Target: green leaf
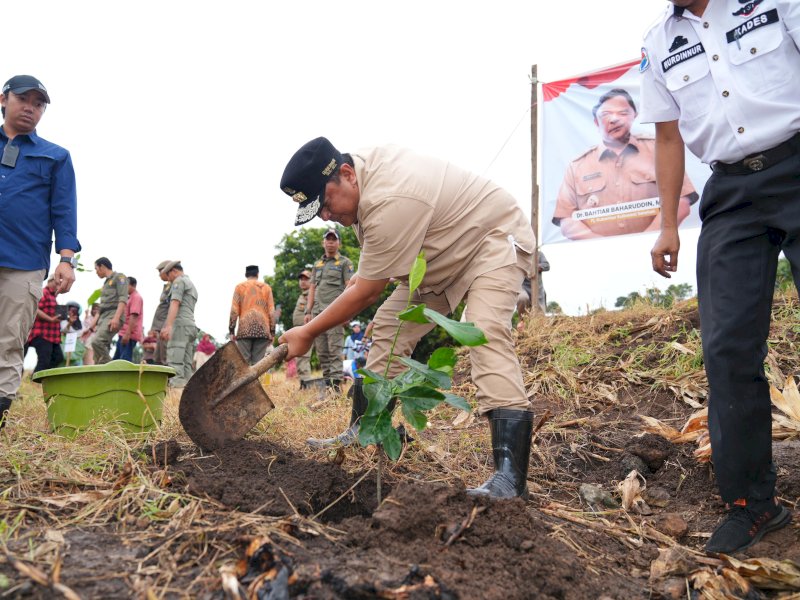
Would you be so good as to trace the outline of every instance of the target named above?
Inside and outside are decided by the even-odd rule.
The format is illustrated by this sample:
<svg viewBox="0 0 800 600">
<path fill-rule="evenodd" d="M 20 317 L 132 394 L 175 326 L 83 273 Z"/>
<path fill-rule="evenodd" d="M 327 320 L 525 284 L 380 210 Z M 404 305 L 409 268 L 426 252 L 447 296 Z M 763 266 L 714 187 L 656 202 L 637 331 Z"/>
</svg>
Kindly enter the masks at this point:
<svg viewBox="0 0 800 600">
<path fill-rule="evenodd" d="M 388 381 L 384 376 L 380 374 L 370 370 L 363 368 L 357 370 L 358 374 L 362 375 L 364 379 L 363 382 L 365 384 L 371 384 L 375 382 Z"/>
<path fill-rule="evenodd" d="M 386 380 L 382 380 L 374 383 L 363 383 L 363 392 L 368 400 L 368 404 L 366 414 L 372 416 L 377 415 L 383 411 L 389 403 L 393 395 L 393 386 L 391 382 Z"/>
<path fill-rule="evenodd" d="M 427 380 L 422 374 L 416 371 L 410 369 L 405 371 L 393 379 L 392 381 L 398 390 L 411 388 L 411 387 L 422 384 L 424 385 Z"/>
<path fill-rule="evenodd" d="M 414 410 L 429 410 L 438 405 L 441 401 L 445 399 L 445 394 L 429 387 L 421 386 L 415 386 L 398 392 L 397 396 L 402 402 L 405 407 L 407 405 Z"/>
<path fill-rule="evenodd" d="M 412 266 L 409 276 L 409 282 L 410 294 L 414 293 L 421 283 L 424 277 L 426 270 L 426 264 L 424 251 L 422 250 L 416 258 Z"/>
<path fill-rule="evenodd" d="M 450 389 L 451 385 L 450 377 L 444 373 L 430 368 L 426 365 L 419 362 L 413 359 L 405 357 L 398 357 L 400 361 L 413 370 L 423 375 L 427 381 L 439 388 L 446 389 Z"/>
<path fill-rule="evenodd" d="M 405 321 L 409 321 L 422 324 L 429 323 L 428 319 L 424 316 L 425 304 L 420 304 L 418 305 L 414 305 L 405 309 L 397 315 L 398 319 Z"/>
<path fill-rule="evenodd" d="M 387 455 L 391 460 L 395 461 L 399 458 L 402 448 L 402 444 L 398 433 L 395 428 L 391 427 L 381 442 Z"/>
<path fill-rule="evenodd" d="M 424 430 L 427 424 L 427 418 L 424 413 L 405 404 L 402 407 L 402 412 L 405 418 L 416 430 L 420 431 Z"/>
<path fill-rule="evenodd" d="M 89 307 L 96 302 L 99 297 L 100 299 L 100 297 L 102 293 L 102 288 L 96 290 L 91 294 L 87 300 L 87 303 Z"/>
<path fill-rule="evenodd" d="M 450 347 L 442 347 L 436 349 L 428 360 L 427 365 L 432 369 L 446 373 L 448 376 L 452 377 L 457 358 L 455 350 Z"/>
<path fill-rule="evenodd" d="M 444 401 L 448 404 L 454 407 L 467 412 L 471 412 L 471 407 L 469 403 L 463 398 L 459 396 L 448 393 L 444 393 Z"/>
<path fill-rule="evenodd" d="M 366 415 L 362 417 L 360 422 L 358 439 L 360 444 L 365 447 L 371 444 L 380 444 L 386 438 L 390 431 L 394 431 L 391 422 L 391 415 L 384 411 L 374 415 Z"/>
<path fill-rule="evenodd" d="M 476 346 L 489 343 L 482 331 L 472 323 L 463 323 L 452 320 L 431 309 L 425 308 L 424 313 L 428 319 L 445 329 L 449 335 L 461 344 L 468 346 Z"/>
</svg>

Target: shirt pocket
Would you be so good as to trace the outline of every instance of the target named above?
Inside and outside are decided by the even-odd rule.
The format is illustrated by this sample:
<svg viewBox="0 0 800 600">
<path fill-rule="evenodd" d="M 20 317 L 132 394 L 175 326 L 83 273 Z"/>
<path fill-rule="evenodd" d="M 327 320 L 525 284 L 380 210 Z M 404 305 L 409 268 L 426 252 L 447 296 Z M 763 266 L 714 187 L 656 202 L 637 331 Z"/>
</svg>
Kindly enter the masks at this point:
<svg viewBox="0 0 800 600">
<path fill-rule="evenodd" d="M 716 87 L 708 79 L 710 75 L 710 69 L 704 53 L 687 60 L 672 68 L 664 74 L 665 85 L 675 99 L 680 108 L 682 120 L 691 120 L 705 115 L 709 112 L 712 102 L 711 94 Z"/>
<path fill-rule="evenodd" d="M 658 192 L 654 169 L 650 170 L 638 168 L 634 168 L 629 170 L 629 176 L 630 180 L 633 185 L 633 190 L 630 199 L 645 199 L 658 198 Z"/>
<path fill-rule="evenodd" d="M 782 24 L 778 22 L 750 32 L 741 37 L 738 41 L 728 43 L 729 60 L 737 85 L 747 92 L 761 94 L 772 91 L 788 82 L 796 73 L 788 66 L 790 58 L 787 54 L 787 45 L 794 45 L 783 34 Z"/>
<path fill-rule="evenodd" d="M 576 194 L 576 198 L 578 209 L 591 208 L 601 204 L 601 198 L 606 189 L 607 185 L 606 177 L 602 174 L 587 180 L 579 179 L 576 183 L 575 188 Z"/>
<path fill-rule="evenodd" d="M 48 156 L 32 154 L 28 154 L 26 158 L 29 160 L 31 175 L 37 178 L 37 180 L 44 184 L 50 184 L 53 170 L 54 162 L 52 158 Z"/>
</svg>

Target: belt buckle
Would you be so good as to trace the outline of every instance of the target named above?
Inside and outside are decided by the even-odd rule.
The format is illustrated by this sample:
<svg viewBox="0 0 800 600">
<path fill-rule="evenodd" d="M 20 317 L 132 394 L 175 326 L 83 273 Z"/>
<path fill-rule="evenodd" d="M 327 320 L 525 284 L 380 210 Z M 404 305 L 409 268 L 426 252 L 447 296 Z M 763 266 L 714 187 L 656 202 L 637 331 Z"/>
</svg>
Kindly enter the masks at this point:
<svg viewBox="0 0 800 600">
<path fill-rule="evenodd" d="M 752 171 L 756 172 L 764 169 L 766 165 L 765 166 L 766 157 L 762 154 L 757 155 L 757 156 L 746 159 L 742 161 L 744 165 Z"/>
</svg>

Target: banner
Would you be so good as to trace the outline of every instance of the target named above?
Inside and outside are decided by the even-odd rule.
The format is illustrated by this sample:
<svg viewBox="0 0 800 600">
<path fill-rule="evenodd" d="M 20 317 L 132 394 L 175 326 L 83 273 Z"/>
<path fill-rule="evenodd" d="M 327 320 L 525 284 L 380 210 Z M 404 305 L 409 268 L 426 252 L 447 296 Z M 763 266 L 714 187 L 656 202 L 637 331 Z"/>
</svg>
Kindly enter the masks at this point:
<svg viewBox="0 0 800 600">
<path fill-rule="evenodd" d="M 640 91 L 639 61 L 632 61 L 574 78 L 543 84 L 541 112 L 542 126 L 541 146 L 540 205 L 541 243 L 547 244 L 658 231 L 660 226 L 660 205 L 655 178 L 654 147 L 654 125 L 638 123 Z M 683 183 L 679 208 L 680 229 L 699 227 L 698 198 L 711 171 L 686 149 L 686 176 Z"/>
</svg>

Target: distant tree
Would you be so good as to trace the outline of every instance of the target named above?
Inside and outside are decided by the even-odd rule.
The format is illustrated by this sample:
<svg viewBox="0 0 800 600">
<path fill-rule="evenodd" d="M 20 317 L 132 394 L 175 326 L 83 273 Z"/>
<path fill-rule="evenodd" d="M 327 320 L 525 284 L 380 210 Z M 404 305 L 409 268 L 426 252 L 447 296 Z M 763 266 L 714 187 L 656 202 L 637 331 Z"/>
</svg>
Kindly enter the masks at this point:
<svg viewBox="0 0 800 600">
<path fill-rule="evenodd" d="M 626 296 L 622 296 L 618 297 L 615 303 L 615 308 L 629 308 L 638 303 L 644 302 L 653 306 L 666 307 L 670 307 L 676 302 L 684 300 L 690 297 L 693 293 L 693 289 L 691 285 L 687 283 L 680 284 L 671 284 L 665 292 L 656 287 L 646 288 L 644 295 L 636 291 L 631 292 Z"/>
<path fill-rule="evenodd" d="M 300 293 L 298 282 L 298 274 L 304 269 L 311 270 L 315 262 L 321 258 L 324 253 L 322 239 L 328 227 L 296 229 L 284 236 L 276 247 L 275 264 L 275 275 L 265 276 L 263 280 L 272 287 L 275 304 L 283 307 L 279 322 L 285 331 L 292 327 L 292 317 L 297 299 Z M 340 237 L 340 254 L 349 258 L 357 269 L 360 254 L 360 250 L 356 236 L 351 228 L 336 227 Z M 372 319 L 377 308 L 392 290 L 394 286 L 388 286 L 377 304 L 366 309 L 355 318 L 365 323 Z"/>
<path fill-rule="evenodd" d="M 547 313 L 560 315 L 563 314 L 563 310 L 561 306 L 555 301 L 548 302 L 546 307 Z"/>
</svg>

